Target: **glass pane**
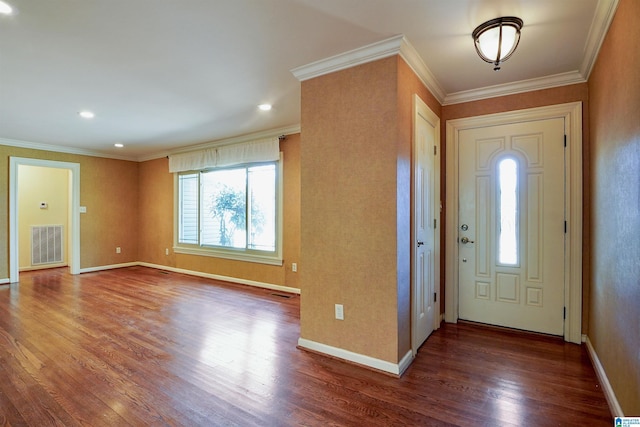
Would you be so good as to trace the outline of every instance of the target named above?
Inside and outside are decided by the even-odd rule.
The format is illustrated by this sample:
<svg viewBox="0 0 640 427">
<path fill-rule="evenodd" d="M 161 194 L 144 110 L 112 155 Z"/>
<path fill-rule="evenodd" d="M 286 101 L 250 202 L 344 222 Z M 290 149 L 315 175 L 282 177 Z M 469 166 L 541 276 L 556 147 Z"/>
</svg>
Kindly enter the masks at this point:
<svg viewBox="0 0 640 427">
<path fill-rule="evenodd" d="M 202 173 L 202 201 L 203 207 L 201 244 L 237 248 L 246 248 L 246 168 L 239 169 L 221 170 Z"/>
<path fill-rule="evenodd" d="M 180 197 L 179 204 L 179 234 L 178 241 L 181 243 L 198 244 L 198 174 L 190 174 L 188 175 L 179 175 L 179 193 Z"/>
<path fill-rule="evenodd" d="M 274 164 L 269 165 L 248 168 L 248 185 L 250 193 L 249 228 L 248 238 L 249 238 L 248 248 L 257 250 L 268 251 L 275 251 L 276 217 L 276 169 Z"/>
<path fill-rule="evenodd" d="M 498 250 L 498 260 L 499 264 L 514 265 L 518 264 L 518 199 L 517 195 L 518 181 L 517 164 L 514 159 L 504 159 L 498 164 L 499 182 L 499 209 L 498 213 L 500 222 Z"/>
</svg>

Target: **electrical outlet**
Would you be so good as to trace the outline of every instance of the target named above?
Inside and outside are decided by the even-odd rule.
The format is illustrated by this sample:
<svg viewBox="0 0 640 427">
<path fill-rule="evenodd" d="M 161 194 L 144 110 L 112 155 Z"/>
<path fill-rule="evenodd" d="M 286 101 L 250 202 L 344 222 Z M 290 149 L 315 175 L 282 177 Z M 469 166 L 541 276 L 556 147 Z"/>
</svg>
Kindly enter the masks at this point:
<svg viewBox="0 0 640 427">
<path fill-rule="evenodd" d="M 297 263 L 292 263 L 291 268 L 292 266 L 292 272 L 297 272 Z"/>
<path fill-rule="evenodd" d="M 121 253 L 121 247 L 116 247 L 116 253 L 119 254 Z"/>
<path fill-rule="evenodd" d="M 335 304 L 335 318 L 338 320 L 344 320 L 344 309 L 342 304 Z"/>
<path fill-rule="evenodd" d="M 169 250 L 167 247 L 165 250 L 165 255 L 169 255 Z"/>
</svg>

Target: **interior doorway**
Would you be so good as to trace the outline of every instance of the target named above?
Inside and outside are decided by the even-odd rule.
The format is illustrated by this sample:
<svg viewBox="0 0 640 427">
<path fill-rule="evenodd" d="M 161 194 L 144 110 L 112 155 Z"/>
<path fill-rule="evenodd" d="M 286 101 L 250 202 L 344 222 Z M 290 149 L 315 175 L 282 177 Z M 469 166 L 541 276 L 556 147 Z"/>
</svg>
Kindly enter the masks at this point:
<svg viewBox="0 0 640 427">
<path fill-rule="evenodd" d="M 80 196 L 80 165 L 76 163 L 63 162 L 28 158 L 10 157 L 9 186 L 9 280 L 13 283 L 19 281 L 19 210 L 18 197 L 20 176 L 19 171 L 21 166 L 33 166 L 68 170 L 70 175 L 69 184 L 69 218 L 67 230 L 67 238 L 69 246 L 68 257 L 69 270 L 71 274 L 79 274 L 80 270 L 80 208 L 79 204 Z"/>
</svg>

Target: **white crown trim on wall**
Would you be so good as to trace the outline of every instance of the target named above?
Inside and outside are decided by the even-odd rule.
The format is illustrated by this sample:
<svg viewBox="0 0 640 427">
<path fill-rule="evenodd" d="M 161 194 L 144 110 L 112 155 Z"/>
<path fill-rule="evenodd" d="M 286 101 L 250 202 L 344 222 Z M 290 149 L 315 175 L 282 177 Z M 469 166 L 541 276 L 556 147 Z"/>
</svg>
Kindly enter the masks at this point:
<svg viewBox="0 0 640 427">
<path fill-rule="evenodd" d="M 584 58 L 579 70 L 543 77 L 448 94 L 444 91 L 420 56 L 404 35 L 398 35 L 375 43 L 292 69 L 292 73 L 299 81 L 303 81 L 391 56 L 400 55 L 413 70 L 427 88 L 442 105 L 448 105 L 562 86 L 586 82 L 589 76 L 618 5 L 619 0 L 599 0 L 595 12 L 584 51 Z"/>
<path fill-rule="evenodd" d="M 580 73 L 587 81 L 595 63 L 601 46 L 607 33 L 616 11 L 619 0 L 599 0 L 596 9 L 584 49 L 585 54 L 580 69 Z"/>
<path fill-rule="evenodd" d="M 444 91 L 438 83 L 415 49 L 403 35 L 398 35 L 378 42 L 305 65 L 292 69 L 292 73 L 299 81 L 303 81 L 349 68 L 395 55 L 399 55 L 403 58 L 434 96 L 442 103 L 445 98 Z"/>
<path fill-rule="evenodd" d="M 293 74 L 299 81 L 303 81 L 366 63 L 371 62 L 398 54 L 404 35 L 399 35 L 375 43 L 342 53 L 295 68 L 291 70 Z"/>
<path fill-rule="evenodd" d="M 446 96 L 443 105 L 447 105 L 484 99 L 550 88 L 587 82 L 578 71 L 570 72 L 510 83 L 485 87 L 483 88 L 453 93 Z"/>
</svg>

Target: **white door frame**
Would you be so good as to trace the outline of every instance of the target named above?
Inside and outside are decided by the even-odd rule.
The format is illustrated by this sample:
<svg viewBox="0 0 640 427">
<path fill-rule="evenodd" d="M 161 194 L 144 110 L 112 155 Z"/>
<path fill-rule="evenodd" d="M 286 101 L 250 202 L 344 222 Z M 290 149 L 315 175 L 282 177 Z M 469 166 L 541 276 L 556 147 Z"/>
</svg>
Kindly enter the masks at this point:
<svg viewBox="0 0 640 427">
<path fill-rule="evenodd" d="M 441 316 L 440 309 L 440 241 L 441 205 L 440 184 L 441 180 L 440 151 L 440 119 L 424 102 L 417 94 L 414 94 L 413 113 L 414 120 L 413 121 L 414 130 L 413 145 L 413 154 L 416 153 L 416 137 L 415 135 L 418 117 L 419 115 L 435 128 L 434 143 L 436 150 L 436 155 L 434 163 L 435 168 L 434 173 L 433 191 L 435 203 L 435 217 L 437 220 L 434 245 L 434 290 L 436 294 L 436 300 L 434 303 L 434 322 L 433 329 L 436 330 L 440 327 Z M 412 236 L 411 259 L 412 282 L 411 289 L 411 327 L 412 353 L 415 358 L 419 347 L 423 343 L 418 343 L 419 339 L 416 332 L 417 312 L 415 302 L 415 298 L 417 286 L 417 278 L 415 272 L 415 247 L 417 240 L 417 232 L 415 224 L 415 196 L 413 193 L 415 185 L 415 173 L 417 165 L 417 160 L 414 154 L 412 180 Z"/>
<path fill-rule="evenodd" d="M 80 164 L 76 163 L 62 162 L 28 158 L 10 157 L 9 190 L 9 269 L 10 275 L 9 279 L 12 284 L 19 281 L 19 271 L 18 205 L 17 201 L 18 191 L 18 170 L 21 165 L 66 169 L 71 172 L 71 186 L 70 209 L 71 217 L 69 234 L 70 240 L 70 250 L 69 269 L 71 274 L 80 274 Z"/>
<path fill-rule="evenodd" d="M 445 321 L 456 324 L 459 314 L 458 309 L 459 305 L 458 248 L 458 184 L 459 131 L 488 126 L 496 126 L 520 122 L 559 118 L 565 118 L 566 147 L 565 154 L 565 207 L 567 226 L 564 272 L 565 286 L 565 303 L 566 315 L 564 327 L 564 340 L 575 343 L 581 343 L 582 307 L 582 182 L 583 175 L 582 162 L 582 106 L 581 102 L 563 104 L 452 120 L 446 122 L 446 206 L 447 217 L 445 233 L 446 248 L 445 253 Z"/>
</svg>

